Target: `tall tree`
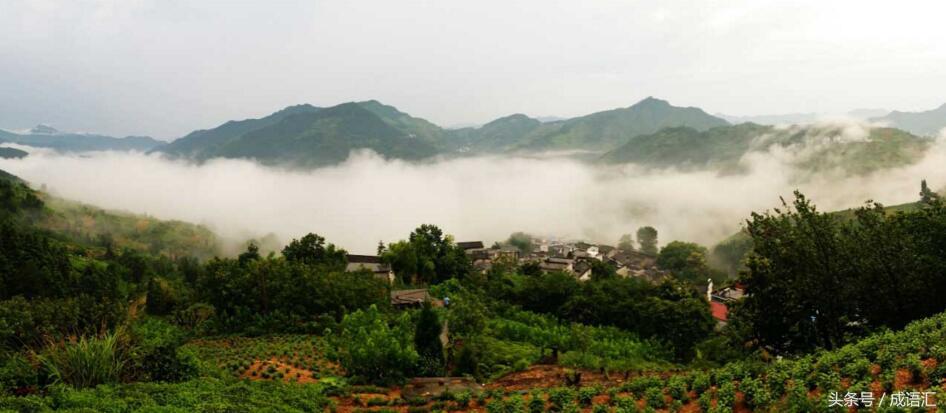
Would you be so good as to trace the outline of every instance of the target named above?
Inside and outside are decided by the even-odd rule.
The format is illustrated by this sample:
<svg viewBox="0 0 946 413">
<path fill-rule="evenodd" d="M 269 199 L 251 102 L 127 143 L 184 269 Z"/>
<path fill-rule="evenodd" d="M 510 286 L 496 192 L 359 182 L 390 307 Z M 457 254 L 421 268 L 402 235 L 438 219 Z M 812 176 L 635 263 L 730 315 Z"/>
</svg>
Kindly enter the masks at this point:
<svg viewBox="0 0 946 413">
<path fill-rule="evenodd" d="M 440 336 L 443 331 L 443 326 L 437 314 L 433 309 L 429 302 L 425 302 L 420 314 L 415 331 L 414 341 L 415 347 L 419 356 L 419 369 L 422 375 L 429 376 L 439 376 L 443 375 L 445 362 L 444 358 L 443 345 Z"/>
<path fill-rule="evenodd" d="M 645 226 L 637 229 L 637 238 L 640 244 L 640 251 L 646 254 L 656 255 L 658 251 L 657 244 L 658 246 L 658 233 L 656 229 L 650 226 Z"/>
<path fill-rule="evenodd" d="M 325 238 L 313 233 L 309 233 L 300 239 L 294 239 L 282 250 L 282 254 L 287 261 L 299 263 L 307 265 L 327 265 L 336 268 L 345 268 L 347 252 L 330 243 L 326 244 Z"/>
<path fill-rule="evenodd" d="M 920 195 L 921 197 L 920 202 L 925 205 L 928 205 L 940 199 L 940 196 L 929 188 L 927 183 L 925 179 L 921 181 L 921 188 Z"/>
<path fill-rule="evenodd" d="M 618 249 L 624 252 L 632 252 L 635 250 L 634 239 L 632 234 L 625 234 L 620 237 L 618 242 L 617 249 Z"/>
<path fill-rule="evenodd" d="M 735 308 L 734 315 L 750 324 L 753 337 L 759 344 L 777 350 L 809 350 L 815 348 L 834 348 L 842 344 L 857 318 L 851 306 L 854 288 L 859 282 L 853 271 L 849 246 L 841 236 L 838 221 L 828 214 L 819 212 L 802 194 L 796 192 L 794 203 L 766 214 L 753 213 L 746 230 L 753 239 L 754 249 L 746 261 L 747 272 L 742 279 L 747 286 L 747 297 Z"/>
</svg>

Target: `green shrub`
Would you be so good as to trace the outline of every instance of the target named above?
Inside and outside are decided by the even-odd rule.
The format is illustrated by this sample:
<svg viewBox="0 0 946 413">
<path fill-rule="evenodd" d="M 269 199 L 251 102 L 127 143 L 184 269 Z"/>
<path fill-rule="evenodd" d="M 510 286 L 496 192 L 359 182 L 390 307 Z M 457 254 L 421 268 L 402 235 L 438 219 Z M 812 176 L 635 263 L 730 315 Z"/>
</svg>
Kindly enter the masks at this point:
<svg viewBox="0 0 946 413">
<path fill-rule="evenodd" d="M 563 410 L 566 404 L 572 402 L 576 399 L 576 391 L 570 388 L 560 387 L 558 388 L 554 388 L 549 391 L 549 401 L 551 405 L 550 407 L 552 410 L 559 411 Z"/>
<path fill-rule="evenodd" d="M 352 375 L 379 384 L 387 384 L 401 381 L 410 374 L 418 359 L 418 354 L 413 348 L 409 331 L 410 321 L 402 317 L 391 327 L 380 311 L 373 304 L 369 309 L 357 311 L 346 315 L 341 324 L 342 333 L 337 343 L 340 349 L 342 366 Z"/>
<path fill-rule="evenodd" d="M 691 387 L 698 395 L 701 395 L 709 389 L 711 385 L 709 373 L 698 372 L 694 374 Z"/>
<path fill-rule="evenodd" d="M 468 407 L 471 400 L 472 396 L 470 391 L 464 391 L 454 394 L 454 398 L 459 408 L 464 408 Z"/>
<path fill-rule="evenodd" d="M 708 391 L 704 391 L 706 392 L 702 392 L 698 398 L 698 404 L 700 407 L 701 411 L 706 412 L 709 410 L 712 405 L 712 393 Z"/>
<path fill-rule="evenodd" d="M 50 342 L 39 357 L 43 366 L 48 372 L 53 381 L 67 384 L 77 388 L 93 387 L 100 384 L 117 383 L 120 379 L 126 363 L 125 355 L 119 344 L 120 331 L 97 337 L 80 337 L 76 342 Z"/>
<path fill-rule="evenodd" d="M 661 409 L 666 407 L 666 403 L 663 392 L 662 388 L 656 386 L 645 389 L 644 396 L 647 406 L 657 409 Z"/>
<path fill-rule="evenodd" d="M 511 396 L 506 400 L 505 405 L 505 413 L 524 413 L 526 407 L 524 399 L 521 395 L 516 394 Z"/>
<path fill-rule="evenodd" d="M 534 390 L 530 395 L 530 399 L 528 403 L 528 409 L 529 413 L 541 413 L 545 411 L 545 400 L 542 393 L 538 390 Z"/>
<path fill-rule="evenodd" d="M 587 407 L 591 405 L 594 397 L 600 392 L 600 389 L 595 387 L 581 387 L 578 392 L 578 398 L 580 405 Z"/>
<path fill-rule="evenodd" d="M 578 405 L 573 401 L 569 401 L 564 405 L 562 407 L 559 411 L 562 413 L 580 413 L 580 409 Z"/>
<path fill-rule="evenodd" d="M 678 400 L 687 400 L 688 396 L 687 387 L 687 382 L 685 376 L 672 376 L 667 382 L 667 392 L 673 399 Z"/>
<path fill-rule="evenodd" d="M 368 407 L 377 406 L 383 406 L 388 404 L 386 403 L 388 403 L 386 399 L 382 397 L 372 397 L 372 398 L 368 400 L 366 404 Z"/>
<path fill-rule="evenodd" d="M 498 399 L 493 399 L 489 401 L 486 405 L 486 409 L 487 413 L 506 413 L 505 406 L 502 400 L 497 398 Z"/>
<path fill-rule="evenodd" d="M 0 364 L 0 394 L 12 392 L 16 390 L 31 387 L 37 385 L 38 380 L 36 371 L 27 358 L 22 353 L 13 353 L 3 358 L 2 364 Z"/>
<path fill-rule="evenodd" d="M 735 385 L 731 382 L 725 382 L 720 385 L 717 391 L 717 405 L 722 408 L 726 409 L 730 409 L 734 406 L 735 398 Z"/>
<path fill-rule="evenodd" d="M 616 411 L 619 413 L 637 413 L 639 410 L 636 400 L 633 397 L 619 396 L 615 399 Z"/>
<path fill-rule="evenodd" d="M 744 393 L 746 403 L 753 408 L 759 408 L 767 406 L 771 401 L 771 397 L 767 389 L 760 379 L 754 378 L 744 379 L 739 385 L 740 390 Z"/>
</svg>

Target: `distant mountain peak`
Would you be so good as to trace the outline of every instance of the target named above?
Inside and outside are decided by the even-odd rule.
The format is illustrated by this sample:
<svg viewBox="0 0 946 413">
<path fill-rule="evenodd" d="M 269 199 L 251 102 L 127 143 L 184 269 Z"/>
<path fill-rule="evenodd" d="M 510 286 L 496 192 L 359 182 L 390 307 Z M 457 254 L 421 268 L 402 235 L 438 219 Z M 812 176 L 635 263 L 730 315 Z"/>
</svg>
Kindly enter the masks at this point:
<svg viewBox="0 0 946 413">
<path fill-rule="evenodd" d="M 45 124 L 40 124 L 29 130 L 29 134 L 56 134 L 60 132 L 57 129 Z"/>
<path fill-rule="evenodd" d="M 270 115 L 271 116 L 278 116 L 306 112 L 314 112 L 320 109 L 319 108 L 307 103 L 302 103 L 304 104 L 291 105 L 284 108 Z"/>
<path fill-rule="evenodd" d="M 671 106 L 668 101 L 652 97 L 653 96 L 648 96 L 648 97 L 631 106 L 636 107 L 648 106 L 652 107 L 663 106 Z"/>
</svg>

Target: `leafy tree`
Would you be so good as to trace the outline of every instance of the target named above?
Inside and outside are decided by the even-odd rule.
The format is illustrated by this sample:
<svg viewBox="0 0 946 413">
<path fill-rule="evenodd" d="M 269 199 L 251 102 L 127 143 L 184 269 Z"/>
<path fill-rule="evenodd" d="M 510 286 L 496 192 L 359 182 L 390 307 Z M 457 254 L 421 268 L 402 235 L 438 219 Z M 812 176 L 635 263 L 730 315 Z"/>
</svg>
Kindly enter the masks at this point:
<svg viewBox="0 0 946 413">
<path fill-rule="evenodd" d="M 707 249 L 697 244 L 679 241 L 672 241 L 661 249 L 656 261 L 660 268 L 670 271 L 677 279 L 696 284 L 704 284 L 707 278 L 712 278 L 715 282 L 720 282 L 725 278 L 724 274 L 710 268 L 707 262 Z"/>
<path fill-rule="evenodd" d="M 287 261 L 300 263 L 306 265 L 326 265 L 334 268 L 343 269 L 346 264 L 346 251 L 337 247 L 332 244 L 326 244 L 325 238 L 313 233 L 309 233 L 300 239 L 294 239 L 282 250 L 282 254 Z"/>
<path fill-rule="evenodd" d="M 388 245 L 387 249 L 382 253 L 381 257 L 382 261 L 388 264 L 400 279 L 409 282 L 415 278 L 417 274 L 418 262 L 417 254 L 410 243 L 406 241 L 399 241 Z"/>
<path fill-rule="evenodd" d="M 925 205 L 931 204 L 939 200 L 940 196 L 929 188 L 925 179 L 921 181 L 921 190 L 920 195 L 921 197 L 920 202 Z"/>
<path fill-rule="evenodd" d="M 422 375 L 431 376 L 439 376 L 443 375 L 444 369 L 444 359 L 443 344 L 439 338 L 443 330 L 443 326 L 429 302 L 424 304 L 419 316 L 414 337 L 414 344 L 419 356 L 419 370 Z"/>
<path fill-rule="evenodd" d="M 147 309 L 149 313 L 156 315 L 169 315 L 176 305 L 178 296 L 166 279 L 159 277 L 153 277 L 148 281 L 147 300 Z"/>
<path fill-rule="evenodd" d="M 747 273 L 744 278 L 748 296 L 742 303 L 734 308 L 734 314 L 750 324 L 753 337 L 760 344 L 778 350 L 823 348 L 833 348 L 843 343 L 856 316 L 852 314 L 848 305 L 852 298 L 852 287 L 858 284 L 857 277 L 853 272 L 848 248 L 840 234 L 839 223 L 829 215 L 820 212 L 802 195 L 798 192 L 792 206 L 767 214 L 753 213 L 747 229 L 753 240 L 754 250 L 747 260 Z"/>
<path fill-rule="evenodd" d="M 458 296 L 451 296 L 451 301 L 448 311 L 449 328 L 452 336 L 469 337 L 477 335 L 483 332 L 486 327 L 488 312 L 486 307 L 479 298 L 476 293 L 471 293 L 467 292 Z"/>
<path fill-rule="evenodd" d="M 737 275 L 740 270 L 744 268 L 743 260 L 752 249 L 752 238 L 741 232 L 713 246 L 710 261 L 714 267 L 722 269 L 731 276 Z"/>
<path fill-rule="evenodd" d="M 401 382 L 411 374 L 418 357 L 410 339 L 409 321 L 404 314 L 392 324 L 388 323 L 383 314 L 375 305 L 365 310 L 359 310 L 346 315 L 340 325 L 341 329 L 337 343 L 340 353 L 340 363 L 353 376 L 372 383 L 384 385 Z"/>
<path fill-rule="evenodd" d="M 624 252 L 631 252 L 635 251 L 634 239 L 632 234 L 625 234 L 620 237 L 618 242 L 617 249 Z"/>
<path fill-rule="evenodd" d="M 248 262 L 257 260 L 261 257 L 259 253 L 259 248 L 255 242 L 250 242 L 247 246 L 247 250 L 238 256 L 238 260 L 241 265 L 246 265 Z"/>
<path fill-rule="evenodd" d="M 541 268 L 540 263 L 535 261 L 529 261 L 522 264 L 519 269 L 519 272 L 524 275 L 533 276 L 537 276 L 535 277 L 541 276 L 543 272 Z"/>
<path fill-rule="evenodd" d="M 606 262 L 598 260 L 591 260 L 591 277 L 595 280 L 599 280 L 615 278 L 618 276 L 615 268 L 613 264 Z"/>
<path fill-rule="evenodd" d="M 646 254 L 657 255 L 658 234 L 656 229 L 650 226 L 645 226 L 637 229 L 637 238 L 640 244 L 640 251 Z"/>
<path fill-rule="evenodd" d="M 445 236 L 439 228 L 433 225 L 423 224 L 410 234 L 409 240 L 390 244 L 382 256 L 383 260 L 391 265 L 396 274 L 403 279 L 424 283 L 432 284 L 452 278 L 463 278 L 469 275 L 472 268 L 469 260 L 462 249 L 455 244 L 450 236 Z"/>
<path fill-rule="evenodd" d="M 532 246 L 533 238 L 532 236 L 523 232 L 516 232 L 511 234 L 507 242 L 510 245 L 517 248 L 521 253 L 526 254 L 531 253 L 533 248 Z"/>
</svg>

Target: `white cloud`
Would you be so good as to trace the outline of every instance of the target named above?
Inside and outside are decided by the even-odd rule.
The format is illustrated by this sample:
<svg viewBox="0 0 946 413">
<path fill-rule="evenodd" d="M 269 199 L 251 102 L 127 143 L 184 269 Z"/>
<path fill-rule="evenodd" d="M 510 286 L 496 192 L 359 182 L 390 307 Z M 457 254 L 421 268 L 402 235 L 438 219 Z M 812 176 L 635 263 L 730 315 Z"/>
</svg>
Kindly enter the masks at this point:
<svg viewBox="0 0 946 413">
<path fill-rule="evenodd" d="M 677 238 L 711 244 L 735 232 L 750 213 L 779 206 L 779 197 L 789 198 L 796 187 L 811 197 L 823 211 L 859 206 L 869 198 L 891 205 L 916 200 L 920 178 L 939 188 L 946 183 L 946 145 L 942 139 L 915 165 L 852 178 L 837 171 L 813 175 L 797 172 L 794 165 L 806 153 L 803 147 L 752 154 L 742 159 L 749 173 L 721 175 L 711 171 L 646 171 L 635 167 L 599 168 L 561 158 L 534 159 L 487 157 L 446 160 L 420 164 L 384 160 L 370 153 L 359 153 L 341 165 L 310 171 L 295 171 L 264 167 L 244 160 L 214 160 L 200 166 L 139 154 L 103 153 L 75 156 L 30 149 L 31 155 L 21 160 L 0 160 L 0 167 L 66 198 L 110 208 L 205 224 L 233 241 L 274 233 L 281 242 L 314 231 L 354 252 L 371 253 L 379 240 L 390 241 L 402 239 L 419 224 L 433 222 L 461 240 L 499 241 L 519 229 L 539 235 L 582 238 L 614 244 L 619 236 L 646 224 L 657 227 L 663 243 Z"/>
</svg>

